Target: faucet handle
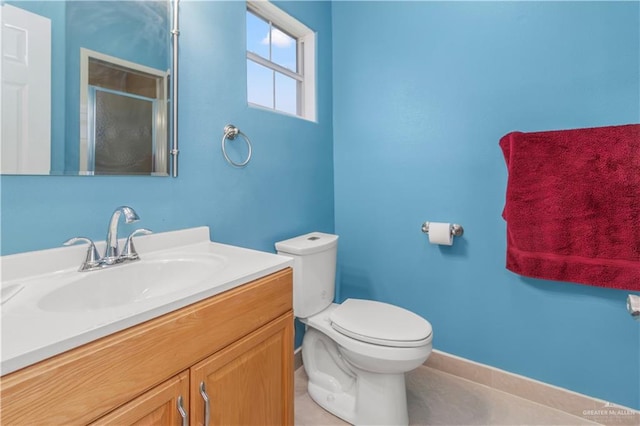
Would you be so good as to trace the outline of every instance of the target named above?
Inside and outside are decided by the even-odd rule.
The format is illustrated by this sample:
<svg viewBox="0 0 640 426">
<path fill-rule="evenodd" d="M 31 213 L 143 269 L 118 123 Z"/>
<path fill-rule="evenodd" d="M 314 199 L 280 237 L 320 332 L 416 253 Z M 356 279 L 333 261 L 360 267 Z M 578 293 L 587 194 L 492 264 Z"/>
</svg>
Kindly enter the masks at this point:
<svg viewBox="0 0 640 426">
<path fill-rule="evenodd" d="M 79 271 L 84 271 L 96 268 L 100 265 L 100 256 L 96 248 L 94 243 L 91 239 L 84 237 L 75 237 L 68 240 L 63 243 L 64 246 L 69 246 L 78 243 L 88 243 L 89 246 L 86 255 L 84 262 L 80 265 Z"/>
<path fill-rule="evenodd" d="M 133 243 L 133 237 L 140 234 L 147 235 L 153 233 L 150 230 L 143 228 L 134 231 L 128 236 L 126 240 L 124 249 L 122 253 L 121 257 L 130 260 L 135 260 L 140 258 L 137 252 Z"/>
</svg>

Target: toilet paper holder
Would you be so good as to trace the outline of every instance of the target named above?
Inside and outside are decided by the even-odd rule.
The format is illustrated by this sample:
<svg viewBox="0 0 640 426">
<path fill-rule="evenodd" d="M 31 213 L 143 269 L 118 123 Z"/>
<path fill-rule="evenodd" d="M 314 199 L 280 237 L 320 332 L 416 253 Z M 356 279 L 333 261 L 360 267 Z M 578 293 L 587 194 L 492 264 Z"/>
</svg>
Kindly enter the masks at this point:
<svg viewBox="0 0 640 426">
<path fill-rule="evenodd" d="M 450 229 L 451 234 L 452 236 L 459 237 L 463 235 L 464 231 L 463 227 L 461 225 L 457 224 L 451 224 Z M 421 229 L 423 233 L 427 234 L 429 231 L 429 222 L 427 221 L 422 224 Z"/>
<path fill-rule="evenodd" d="M 626 301 L 627 309 L 630 315 L 636 320 L 640 320 L 640 295 L 635 295 L 629 294 Z"/>
</svg>

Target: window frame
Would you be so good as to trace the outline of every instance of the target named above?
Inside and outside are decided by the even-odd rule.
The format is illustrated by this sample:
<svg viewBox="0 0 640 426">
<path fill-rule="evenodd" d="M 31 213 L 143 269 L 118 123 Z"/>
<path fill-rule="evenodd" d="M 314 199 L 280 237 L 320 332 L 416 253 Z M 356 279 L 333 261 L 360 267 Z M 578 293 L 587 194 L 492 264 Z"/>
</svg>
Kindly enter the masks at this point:
<svg viewBox="0 0 640 426">
<path fill-rule="evenodd" d="M 297 69 L 295 72 L 247 49 L 246 59 L 292 79 L 296 80 L 296 117 L 316 122 L 316 33 L 296 19 L 266 0 L 248 0 L 246 4 L 246 10 L 269 24 L 271 28 L 275 28 L 296 40 Z M 275 93 L 272 107 L 253 103 L 248 101 L 248 86 L 247 88 L 247 101 L 249 105 L 284 114 L 291 115 L 290 113 L 276 109 L 275 104 Z M 273 90 L 275 91 L 275 82 Z"/>
</svg>

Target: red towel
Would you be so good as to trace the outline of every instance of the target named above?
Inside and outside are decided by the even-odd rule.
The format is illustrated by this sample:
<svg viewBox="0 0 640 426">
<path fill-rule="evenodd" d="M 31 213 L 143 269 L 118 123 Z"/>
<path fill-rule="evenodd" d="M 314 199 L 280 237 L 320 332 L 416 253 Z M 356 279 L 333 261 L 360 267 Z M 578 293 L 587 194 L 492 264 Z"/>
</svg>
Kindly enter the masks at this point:
<svg viewBox="0 0 640 426">
<path fill-rule="evenodd" d="M 500 143 L 507 165 L 509 175 L 503 216 L 507 223 L 507 269 L 524 276 L 630 290 L 640 291 L 640 124 L 532 133 L 512 132 L 501 138 Z"/>
</svg>

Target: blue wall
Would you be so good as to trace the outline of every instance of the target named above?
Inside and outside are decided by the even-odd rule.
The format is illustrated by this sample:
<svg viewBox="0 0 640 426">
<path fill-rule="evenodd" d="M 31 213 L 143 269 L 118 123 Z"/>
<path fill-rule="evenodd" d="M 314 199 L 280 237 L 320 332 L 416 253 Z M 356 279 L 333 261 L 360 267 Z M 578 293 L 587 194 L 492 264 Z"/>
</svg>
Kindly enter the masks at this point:
<svg viewBox="0 0 640 426">
<path fill-rule="evenodd" d="M 640 345 L 638 324 L 631 320 L 624 306 L 627 292 L 519 277 L 505 270 L 505 224 L 501 217 L 507 174 L 497 140 L 508 132 L 571 128 L 639 122 L 640 109 L 639 2 L 335 2 L 333 8 L 335 217 L 339 243 L 340 297 L 368 297 L 401 305 L 427 317 L 434 327 L 434 348 L 634 408 L 640 408 Z M 465 235 L 450 248 L 429 245 L 419 226 L 426 220 L 462 223 Z"/>
<path fill-rule="evenodd" d="M 71 236 L 84 235 L 97 240 L 105 239 L 108 220 L 114 208 L 123 204 L 134 206 L 142 220 L 136 226 L 149 228 L 157 232 L 209 224 L 214 240 L 273 252 L 275 241 L 315 230 L 333 233 L 333 183 L 331 54 L 331 4 L 322 2 L 282 3 L 281 7 L 318 32 L 318 54 L 323 60 L 318 67 L 318 124 L 250 107 L 246 103 L 245 3 L 241 2 L 185 2 L 181 4 L 180 68 L 180 178 L 132 177 L 1 176 L 1 251 L 6 254 L 56 247 Z M 224 161 L 220 148 L 223 126 L 231 122 L 251 137 L 254 145 L 253 159 L 246 169 L 235 169 Z M 132 230 L 134 225 L 126 225 L 121 233 Z"/>
</svg>

